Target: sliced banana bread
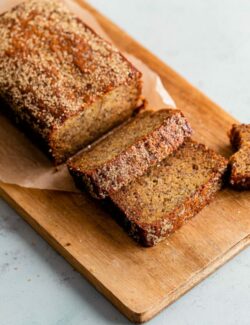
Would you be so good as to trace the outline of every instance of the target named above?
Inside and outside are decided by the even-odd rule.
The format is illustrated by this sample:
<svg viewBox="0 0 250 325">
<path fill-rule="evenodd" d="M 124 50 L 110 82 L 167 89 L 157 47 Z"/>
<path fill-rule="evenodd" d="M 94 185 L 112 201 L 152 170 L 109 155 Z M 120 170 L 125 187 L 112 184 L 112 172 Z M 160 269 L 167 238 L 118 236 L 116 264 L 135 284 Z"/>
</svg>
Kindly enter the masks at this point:
<svg viewBox="0 0 250 325">
<path fill-rule="evenodd" d="M 208 149 L 204 146 L 188 139 L 179 149 L 167 158 L 157 165 L 149 169 L 146 174 L 138 178 L 127 186 L 112 194 L 110 198 L 116 208 L 114 213 L 118 221 L 133 238 L 145 246 L 153 246 L 178 228 L 188 219 L 192 217 L 211 201 L 216 191 L 220 190 L 222 183 L 222 177 L 226 170 L 227 166 L 227 162 L 223 157 Z"/>
<path fill-rule="evenodd" d="M 234 147 L 236 150 L 240 148 L 241 146 L 246 145 L 250 145 L 250 124 L 233 124 L 231 129 L 229 133 L 229 136 L 232 147 Z"/>
<path fill-rule="evenodd" d="M 77 151 L 82 148 L 131 116 L 136 108 L 141 92 L 141 73 L 113 46 L 101 38 L 89 27 L 66 8 L 61 1 L 51 0 L 27 0 L 0 16 L 0 96 L 8 105 L 8 113 L 29 133 L 42 145 L 57 164 L 62 162 Z"/>
<path fill-rule="evenodd" d="M 229 161 L 231 171 L 230 178 L 230 184 L 234 187 L 238 189 L 250 189 L 250 124 L 244 124 L 238 125 L 234 124 L 229 134 L 231 144 L 238 151 L 232 155 Z"/>
<path fill-rule="evenodd" d="M 191 135 L 191 128 L 183 114 L 179 110 L 163 109 L 155 112 L 149 111 L 142 112 L 128 122 L 111 133 L 89 149 L 75 156 L 68 161 L 68 167 L 77 184 L 81 188 L 86 187 L 92 195 L 97 198 L 102 198 L 115 192 L 135 178 L 144 174 L 149 167 L 165 158 L 182 144 L 185 138 Z"/>
</svg>

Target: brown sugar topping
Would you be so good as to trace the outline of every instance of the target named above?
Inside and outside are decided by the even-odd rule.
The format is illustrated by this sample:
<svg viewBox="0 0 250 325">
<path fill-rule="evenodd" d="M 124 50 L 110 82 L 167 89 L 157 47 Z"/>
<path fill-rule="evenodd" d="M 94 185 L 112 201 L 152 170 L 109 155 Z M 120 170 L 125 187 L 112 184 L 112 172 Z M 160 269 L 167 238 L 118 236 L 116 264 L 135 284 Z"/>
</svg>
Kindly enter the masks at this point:
<svg viewBox="0 0 250 325">
<path fill-rule="evenodd" d="M 191 136 L 192 132 L 191 127 L 181 111 L 174 109 L 163 109 L 158 111 L 153 112 L 149 110 L 138 114 L 137 116 L 110 133 L 97 143 L 92 146 L 88 149 L 73 157 L 68 162 L 68 166 L 71 173 L 79 187 L 86 187 L 94 197 L 102 198 L 126 185 L 132 180 L 146 172 L 149 167 L 158 163 L 169 155 L 174 151 L 183 143 L 186 138 Z"/>
<path fill-rule="evenodd" d="M 119 52 L 116 48 L 102 39 L 58 1 L 54 0 L 31 0 L 23 3 L 6 13 L 0 16 L 0 95 L 8 101 L 19 113 L 27 118 L 28 114 L 32 116 L 34 127 L 43 130 L 44 138 L 50 130 L 60 124 L 68 117 L 75 114 L 111 90 L 120 85 L 128 84 L 141 75 Z"/>
<path fill-rule="evenodd" d="M 224 175 L 227 168 L 227 161 L 221 156 L 217 154 L 203 145 L 187 139 L 184 144 L 171 155 L 157 165 L 148 169 L 147 173 L 133 181 L 128 185 L 123 187 L 118 191 L 110 195 L 110 197 L 114 205 L 114 215 L 120 224 L 124 227 L 128 234 L 145 246 L 153 246 L 180 227 L 189 219 L 193 217 L 212 200 L 216 192 L 221 188 Z"/>
</svg>

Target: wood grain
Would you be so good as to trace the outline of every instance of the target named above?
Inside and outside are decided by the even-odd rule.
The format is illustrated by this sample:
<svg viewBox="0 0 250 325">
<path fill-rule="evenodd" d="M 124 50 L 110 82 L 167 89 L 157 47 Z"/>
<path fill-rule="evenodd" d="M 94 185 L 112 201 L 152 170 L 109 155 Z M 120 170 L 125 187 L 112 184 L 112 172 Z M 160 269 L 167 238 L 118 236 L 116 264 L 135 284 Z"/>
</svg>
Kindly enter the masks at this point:
<svg viewBox="0 0 250 325">
<path fill-rule="evenodd" d="M 61 192 L 26 189 L 16 186 L 0 183 L 0 193 L 35 230 L 43 237 L 98 289 L 102 293 L 125 315 L 132 321 L 137 322 L 147 321 L 203 279 L 250 243 L 250 192 L 236 192 L 226 188 L 218 194 L 215 200 L 192 220 L 168 239 L 153 248 L 142 248 L 126 235 L 123 231 L 104 210 L 101 206 L 88 197 L 80 194 L 70 194 Z M 161 76 L 162 80 L 179 107 L 183 110 L 191 122 L 196 132 L 195 137 L 217 151 L 225 155 L 230 155 L 229 145 L 226 133 L 230 126 L 235 120 L 166 65 L 136 42 L 129 36 L 87 4 L 77 0 L 79 4 L 91 11 L 114 41 L 123 49 L 135 55 L 147 64 Z"/>
</svg>

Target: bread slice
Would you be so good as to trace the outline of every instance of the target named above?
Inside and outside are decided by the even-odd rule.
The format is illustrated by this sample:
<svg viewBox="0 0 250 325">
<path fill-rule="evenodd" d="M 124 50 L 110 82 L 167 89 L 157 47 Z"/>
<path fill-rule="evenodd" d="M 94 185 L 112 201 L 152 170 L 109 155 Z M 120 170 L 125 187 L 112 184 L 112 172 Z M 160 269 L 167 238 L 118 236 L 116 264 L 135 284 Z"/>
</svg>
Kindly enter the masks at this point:
<svg viewBox="0 0 250 325">
<path fill-rule="evenodd" d="M 101 38 L 89 27 L 66 8 L 61 1 L 53 0 L 27 0 L 6 13 L 0 15 L 0 96 L 8 105 L 8 115 L 12 116 L 32 138 L 36 138 L 56 164 L 63 162 L 70 156 L 108 131 L 130 117 L 137 108 L 141 93 L 141 73 L 113 46 Z"/>
<path fill-rule="evenodd" d="M 250 124 L 233 124 L 231 129 L 229 133 L 229 137 L 232 147 L 236 149 L 237 150 L 244 145 L 250 145 Z"/>
<path fill-rule="evenodd" d="M 91 148 L 72 158 L 68 162 L 68 167 L 77 184 L 81 188 L 86 187 L 92 195 L 97 198 L 103 198 L 113 193 L 129 183 L 133 179 L 144 174 L 149 167 L 163 159 L 175 150 L 182 144 L 185 138 L 191 136 L 191 127 L 180 110 L 164 109 L 155 112 L 147 111 L 139 114 L 124 125 L 112 132 L 106 137 Z"/>
<path fill-rule="evenodd" d="M 234 187 L 238 189 L 250 189 L 250 124 L 242 124 L 238 125 L 234 124 L 229 134 L 231 144 L 238 151 L 232 155 L 229 161 L 231 171 L 230 178 L 230 184 Z"/>
<path fill-rule="evenodd" d="M 113 213 L 118 221 L 133 238 L 145 246 L 152 246 L 164 239 L 168 234 L 172 233 L 186 221 L 195 215 L 210 202 L 214 195 L 222 186 L 222 177 L 226 170 L 227 166 L 227 162 L 223 157 L 208 149 L 204 145 L 188 140 L 175 152 L 159 164 L 149 169 L 147 173 L 120 190 L 109 196 L 116 209 Z"/>
</svg>

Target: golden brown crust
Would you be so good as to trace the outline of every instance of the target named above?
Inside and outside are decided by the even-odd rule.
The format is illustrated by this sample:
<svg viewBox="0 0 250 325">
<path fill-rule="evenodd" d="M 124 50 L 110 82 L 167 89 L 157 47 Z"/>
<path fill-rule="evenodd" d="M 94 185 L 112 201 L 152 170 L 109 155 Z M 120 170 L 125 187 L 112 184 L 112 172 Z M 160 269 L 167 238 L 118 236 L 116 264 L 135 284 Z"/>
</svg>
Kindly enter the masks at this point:
<svg viewBox="0 0 250 325">
<path fill-rule="evenodd" d="M 246 144 L 250 145 L 250 124 L 233 124 L 231 130 L 230 130 L 228 135 L 229 135 L 230 142 L 233 148 L 234 148 L 237 150 L 242 146 Z"/>
<path fill-rule="evenodd" d="M 237 189 L 250 189 L 250 124 L 240 124 L 238 125 L 234 124 L 229 132 L 229 136 L 232 147 L 238 151 L 232 155 L 229 161 L 230 169 L 230 179 L 229 179 L 231 186 Z"/>
<path fill-rule="evenodd" d="M 117 221 L 132 238 L 145 247 L 151 247 L 163 240 L 169 235 L 173 233 L 198 213 L 212 201 L 217 191 L 221 189 L 223 182 L 221 177 L 222 173 L 218 172 L 213 175 L 208 183 L 196 191 L 194 195 L 190 197 L 181 205 L 176 207 L 174 211 L 165 216 L 163 220 L 155 222 L 151 224 L 140 224 L 135 221 L 137 220 L 130 219 L 119 207 L 118 209 L 119 203 L 115 207 L 111 204 L 114 202 L 109 201 L 109 208 Z"/>
<path fill-rule="evenodd" d="M 19 5 L 10 11 L 0 16 L 0 96 L 11 106 L 13 113 L 28 124 L 48 143 L 52 142 L 52 133 L 62 126 L 71 117 L 77 115 L 110 92 L 120 86 L 134 84 L 138 89 L 138 98 L 141 90 L 141 73 L 132 66 L 115 47 L 102 39 L 62 4 L 55 0 L 29 0 Z"/>
<path fill-rule="evenodd" d="M 157 112 L 145 112 L 139 115 L 129 123 L 123 126 L 124 131 L 122 133 L 114 132 L 108 137 L 113 137 L 119 142 L 119 137 L 131 131 L 127 131 L 132 122 L 135 126 L 143 122 L 143 117 L 150 118 L 160 119 L 160 123 L 154 128 L 147 132 L 140 138 L 135 138 L 133 143 L 120 152 L 111 159 L 108 159 L 100 165 L 93 168 L 87 167 L 84 158 L 88 158 L 89 152 L 95 150 L 95 148 L 91 148 L 83 153 L 74 157 L 68 161 L 68 167 L 71 174 L 80 188 L 87 188 L 94 198 L 103 198 L 115 192 L 135 178 L 144 174 L 149 167 L 159 162 L 170 154 L 180 146 L 186 138 L 191 136 L 192 130 L 187 120 L 179 110 L 167 109 L 163 109 Z M 96 145 L 102 149 L 108 138 L 107 137 Z"/>
<path fill-rule="evenodd" d="M 170 157 L 171 160 L 174 156 L 178 157 L 173 164 L 178 164 L 177 160 L 185 161 L 185 156 L 192 155 L 188 163 L 180 166 L 193 169 L 193 173 L 185 175 L 188 179 L 179 178 L 180 169 L 172 171 L 173 168 L 170 163 L 169 158 L 165 159 L 159 167 L 153 167 L 150 172 L 128 186 L 115 193 L 110 197 L 114 205 L 119 211 L 117 217 L 122 225 L 133 238 L 144 246 L 150 247 L 156 244 L 181 226 L 187 220 L 191 218 L 195 215 L 212 200 L 216 192 L 220 189 L 227 166 L 227 161 L 222 157 L 207 148 L 203 145 L 188 141 Z M 163 179 L 160 175 L 165 173 L 169 175 L 173 173 L 170 178 L 178 182 L 179 193 L 183 190 L 182 186 L 184 186 L 198 178 L 203 177 L 199 171 L 200 165 L 206 162 L 210 166 L 204 174 L 204 180 L 192 190 L 187 188 L 185 194 L 180 194 L 178 200 L 169 208 L 168 212 L 164 212 L 168 203 L 176 199 L 166 195 L 164 192 L 169 190 L 172 194 L 171 188 L 172 184 L 164 184 Z M 148 184 L 154 182 L 154 174 L 160 185 L 152 191 L 152 189 Z M 195 151 L 200 151 L 204 157 L 204 161 L 196 161 Z M 148 195 L 155 196 L 155 200 L 151 202 L 147 199 Z M 147 202 L 148 208 L 144 203 Z M 162 206 L 160 202 L 164 202 Z M 157 208 L 154 204 L 158 204 Z M 151 217 L 148 213 L 152 213 Z M 149 178 L 152 181 L 148 182 Z M 162 192 L 159 192 L 159 187 Z M 162 201 L 159 197 L 162 196 Z M 194 159 L 192 164 L 192 157 Z M 160 172 L 156 169 L 159 168 Z"/>
</svg>

